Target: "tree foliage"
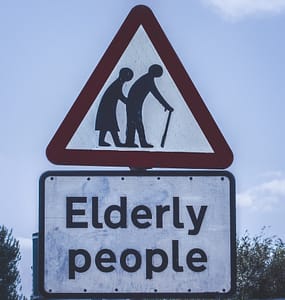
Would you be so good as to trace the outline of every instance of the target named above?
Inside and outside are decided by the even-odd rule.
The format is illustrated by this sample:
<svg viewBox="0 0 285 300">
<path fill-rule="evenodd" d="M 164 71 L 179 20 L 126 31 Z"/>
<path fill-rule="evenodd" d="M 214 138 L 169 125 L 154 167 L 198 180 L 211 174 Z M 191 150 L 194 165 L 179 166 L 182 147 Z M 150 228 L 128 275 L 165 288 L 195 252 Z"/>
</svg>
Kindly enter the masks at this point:
<svg viewBox="0 0 285 300">
<path fill-rule="evenodd" d="M 266 237 L 263 229 L 260 234 L 259 234 L 251 238 L 247 231 L 237 242 L 237 293 L 236 295 L 237 299 L 255 299 L 285 297 L 285 245 L 283 241 L 275 236 Z"/>
<path fill-rule="evenodd" d="M 12 230 L 8 230 L 5 226 L 0 226 L 0 291 L 1 299 L 10 300 L 18 300 L 24 298 L 18 294 L 18 287 L 20 283 L 20 277 L 18 269 L 18 262 L 20 261 L 21 257 L 20 253 L 19 242 L 14 238 L 12 234 Z"/>
</svg>

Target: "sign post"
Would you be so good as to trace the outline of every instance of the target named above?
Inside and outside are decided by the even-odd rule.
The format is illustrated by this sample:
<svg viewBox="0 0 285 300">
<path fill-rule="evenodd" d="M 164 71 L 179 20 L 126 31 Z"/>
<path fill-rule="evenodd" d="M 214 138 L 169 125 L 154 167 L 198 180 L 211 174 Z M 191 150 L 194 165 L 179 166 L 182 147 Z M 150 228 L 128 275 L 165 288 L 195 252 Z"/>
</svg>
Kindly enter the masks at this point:
<svg viewBox="0 0 285 300">
<path fill-rule="evenodd" d="M 210 297 L 233 294 L 236 285 L 235 214 L 235 183 L 233 175 L 226 171 L 138 171 L 142 169 L 156 168 L 221 169 L 229 168 L 234 155 L 151 10 L 147 7 L 140 5 L 132 9 L 60 126 L 51 140 L 46 151 L 48 159 L 55 164 L 97 166 L 125 166 L 137 171 L 48 171 L 40 177 L 39 252 L 39 288 L 41 295 L 51 298 L 120 298 L 149 297 L 153 298 Z"/>
</svg>

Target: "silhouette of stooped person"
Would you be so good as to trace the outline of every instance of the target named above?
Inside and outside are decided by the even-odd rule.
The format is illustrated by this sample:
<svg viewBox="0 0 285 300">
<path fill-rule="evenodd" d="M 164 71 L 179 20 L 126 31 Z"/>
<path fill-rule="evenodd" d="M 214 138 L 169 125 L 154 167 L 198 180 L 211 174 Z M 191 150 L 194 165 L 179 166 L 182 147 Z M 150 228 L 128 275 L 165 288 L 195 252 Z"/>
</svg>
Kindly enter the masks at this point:
<svg viewBox="0 0 285 300">
<path fill-rule="evenodd" d="M 160 93 L 155 84 L 154 79 L 157 77 L 161 77 L 163 73 L 163 68 L 159 65 L 155 64 L 150 66 L 148 72 L 139 78 L 131 87 L 129 91 L 126 105 L 127 115 L 127 119 L 126 142 L 125 147 L 139 147 L 135 142 L 135 136 L 136 130 L 138 134 L 141 147 L 150 148 L 154 145 L 149 144 L 146 140 L 145 132 L 142 117 L 142 110 L 144 101 L 150 92 L 161 104 L 166 109 L 164 110 L 173 111 L 173 108 L 168 104 Z"/>
<path fill-rule="evenodd" d="M 97 113 L 95 125 L 95 130 L 100 130 L 99 137 L 99 146 L 110 146 L 110 144 L 105 141 L 106 134 L 109 130 L 113 139 L 114 143 L 117 147 L 123 146 L 119 138 L 118 132 L 119 128 L 116 115 L 116 111 L 118 100 L 122 100 L 121 101 L 126 104 L 127 99 L 124 95 L 122 91 L 123 85 L 126 81 L 130 81 L 133 77 L 133 71 L 128 68 L 122 68 L 119 73 L 119 77 L 109 86 L 103 95 L 100 102 Z"/>
</svg>

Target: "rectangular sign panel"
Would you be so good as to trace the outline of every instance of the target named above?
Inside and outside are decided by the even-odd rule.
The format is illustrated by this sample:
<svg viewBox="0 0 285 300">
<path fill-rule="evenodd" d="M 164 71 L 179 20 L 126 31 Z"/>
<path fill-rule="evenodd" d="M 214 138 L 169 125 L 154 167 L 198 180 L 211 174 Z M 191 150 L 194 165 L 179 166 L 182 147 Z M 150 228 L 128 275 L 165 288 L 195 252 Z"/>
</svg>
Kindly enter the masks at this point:
<svg viewBox="0 0 285 300">
<path fill-rule="evenodd" d="M 40 273 L 39 281 L 41 294 L 51 297 L 95 297 L 99 298 L 162 297 L 185 297 L 210 296 L 221 294 L 230 294 L 235 289 L 235 185 L 233 176 L 227 171 L 172 171 L 122 172 L 56 171 L 43 174 L 40 180 Z"/>
</svg>

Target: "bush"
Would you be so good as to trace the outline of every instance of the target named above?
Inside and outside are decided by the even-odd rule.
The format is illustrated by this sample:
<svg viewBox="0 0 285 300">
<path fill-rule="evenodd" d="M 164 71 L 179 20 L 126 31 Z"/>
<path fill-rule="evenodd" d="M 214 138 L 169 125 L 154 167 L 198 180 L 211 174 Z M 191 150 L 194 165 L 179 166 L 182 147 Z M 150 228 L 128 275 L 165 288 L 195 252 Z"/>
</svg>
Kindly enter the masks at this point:
<svg viewBox="0 0 285 300">
<path fill-rule="evenodd" d="M 285 297 L 285 246 L 282 240 L 275 236 L 265 237 L 264 229 L 262 229 L 261 233 L 251 238 L 247 231 L 237 242 L 237 288 L 236 299 L 250 299 L 257 298 L 255 299 L 272 298 Z"/>
<path fill-rule="evenodd" d="M 24 299 L 24 297 L 18 294 L 18 287 L 20 283 L 20 277 L 18 269 L 18 263 L 21 258 L 20 254 L 19 243 L 12 235 L 12 230 L 8 231 L 8 229 L 4 226 L 0 226 L 0 291 L 1 299 L 10 300 L 15 300 Z"/>
</svg>

